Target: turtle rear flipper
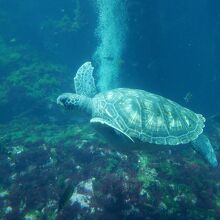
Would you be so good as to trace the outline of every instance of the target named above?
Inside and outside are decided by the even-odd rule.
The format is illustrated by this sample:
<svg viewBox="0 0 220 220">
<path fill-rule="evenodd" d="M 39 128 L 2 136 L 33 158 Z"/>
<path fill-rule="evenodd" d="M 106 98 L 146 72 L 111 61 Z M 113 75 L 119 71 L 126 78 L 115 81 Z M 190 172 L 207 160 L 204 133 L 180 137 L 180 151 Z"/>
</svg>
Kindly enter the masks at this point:
<svg viewBox="0 0 220 220">
<path fill-rule="evenodd" d="M 218 166 L 218 162 L 216 156 L 216 155 L 208 137 L 203 134 L 201 134 L 197 139 L 192 141 L 193 148 L 205 158 L 209 163 L 212 167 L 216 167 Z"/>
<path fill-rule="evenodd" d="M 92 97 L 96 95 L 97 93 L 97 92 L 94 80 L 93 73 L 94 68 L 91 63 L 92 62 L 85 62 L 78 70 L 75 77 L 74 78 L 74 83 L 76 94 L 81 95 L 87 96 L 88 97 Z"/>
</svg>

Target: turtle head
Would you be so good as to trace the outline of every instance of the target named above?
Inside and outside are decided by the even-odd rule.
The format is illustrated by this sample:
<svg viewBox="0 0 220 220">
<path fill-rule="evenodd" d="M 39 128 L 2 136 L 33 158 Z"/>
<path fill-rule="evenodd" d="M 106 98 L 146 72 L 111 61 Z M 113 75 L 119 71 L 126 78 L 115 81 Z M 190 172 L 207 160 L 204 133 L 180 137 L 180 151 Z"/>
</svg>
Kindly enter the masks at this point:
<svg viewBox="0 0 220 220">
<path fill-rule="evenodd" d="M 73 93 L 62 93 L 57 99 L 57 104 L 63 106 L 65 109 L 72 110 L 79 108 L 80 109 L 86 109 L 88 111 L 90 109 L 90 105 L 91 99 L 85 96 Z"/>
</svg>

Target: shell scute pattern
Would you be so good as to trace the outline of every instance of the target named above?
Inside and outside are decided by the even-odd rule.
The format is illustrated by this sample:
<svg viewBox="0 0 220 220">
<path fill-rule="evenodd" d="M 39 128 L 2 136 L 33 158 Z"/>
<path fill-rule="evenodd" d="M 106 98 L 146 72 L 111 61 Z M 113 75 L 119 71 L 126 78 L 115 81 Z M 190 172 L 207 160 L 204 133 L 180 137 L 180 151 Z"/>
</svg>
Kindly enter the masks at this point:
<svg viewBox="0 0 220 220">
<path fill-rule="evenodd" d="M 203 130 L 205 120 L 202 115 L 197 114 L 187 109 L 172 101 L 157 95 L 141 90 L 124 89 L 121 88 L 97 94 L 94 98 L 94 106 L 93 117 L 98 117 L 108 121 L 108 122 L 133 138 L 137 138 L 144 142 L 159 144 L 163 144 L 174 145 L 187 143 L 197 138 L 199 134 L 201 134 Z"/>
</svg>

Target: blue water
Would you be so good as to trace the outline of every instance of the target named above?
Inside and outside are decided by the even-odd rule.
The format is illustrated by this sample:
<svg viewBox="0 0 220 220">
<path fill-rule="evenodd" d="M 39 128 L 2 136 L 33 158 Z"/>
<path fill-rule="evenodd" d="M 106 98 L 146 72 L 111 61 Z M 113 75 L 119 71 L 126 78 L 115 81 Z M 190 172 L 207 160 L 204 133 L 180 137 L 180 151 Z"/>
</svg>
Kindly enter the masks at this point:
<svg viewBox="0 0 220 220">
<path fill-rule="evenodd" d="M 220 108 L 219 103 L 220 90 L 219 61 L 219 22 L 219 4 L 217 0 L 211 2 L 203 0 L 198 3 L 194 1 L 171 1 L 166 2 L 157 0 L 159 1 L 127 1 L 128 13 L 128 23 L 129 31 L 125 50 L 123 51 L 120 78 L 120 86 L 125 87 L 142 88 L 165 96 L 184 104 L 183 98 L 189 91 L 192 95 L 192 99 L 187 105 L 195 110 L 207 115 L 218 113 Z M 9 16 L 1 29 L 1 33 L 8 39 L 15 37 L 19 42 L 24 42 L 29 44 L 46 56 L 51 57 L 59 62 L 63 62 L 76 69 L 82 62 L 91 59 L 96 47 L 97 40 L 94 35 L 94 31 L 96 27 L 96 14 L 92 2 L 86 0 L 80 3 L 80 7 L 83 23 L 83 27 L 76 33 L 54 33 L 57 31 L 42 28 L 42 23 L 49 17 L 53 19 L 61 17 L 63 13 L 71 14 L 71 8 L 75 1 L 64 1 L 60 2 L 52 1 L 37 1 L 39 2 L 26 1 L 18 2 L 1 0 L 1 5 L 2 11 L 7 12 Z"/>
<path fill-rule="evenodd" d="M 192 93 L 193 98 L 188 105 L 196 110 L 208 115 L 218 113 L 220 108 L 219 103 L 220 90 L 219 61 L 219 22 L 219 4 L 217 0 L 211 2 L 203 0 L 198 3 L 193 1 L 173 1 L 171 0 L 167 2 L 161 1 L 128 1 L 128 19 L 129 33 L 125 51 L 121 59 L 123 59 L 121 79 L 120 85 L 124 87 L 130 87 L 143 88 L 155 92 L 173 99 L 179 102 L 183 102 L 183 98 L 188 92 Z M 48 56 L 51 56 L 61 62 L 65 62 L 72 67 L 78 66 L 83 61 L 91 59 L 96 46 L 96 40 L 94 36 L 94 30 L 96 26 L 96 15 L 94 12 L 94 7 L 90 1 L 84 1 L 80 3 L 84 26 L 77 34 L 61 34 L 57 36 L 52 30 L 41 30 L 42 22 L 50 16 L 54 18 L 58 17 L 62 14 L 61 10 L 65 8 L 65 13 L 71 12 L 72 1 L 63 1 L 62 3 L 54 1 L 45 1 L 34 3 L 31 1 L 16 2 L 12 1 L 2 1 L 1 5 L 5 11 L 9 11 L 10 15 L 11 25 L 1 28 L 1 32 L 9 38 L 14 37 L 23 42 L 27 42 Z"/>
<path fill-rule="evenodd" d="M 129 71 L 125 70 L 125 74 L 122 80 L 130 79 L 128 86 L 137 86 L 162 94 L 184 104 L 183 98 L 188 92 L 192 93 L 192 98 L 188 106 L 207 115 L 219 112 L 220 79 L 219 70 L 219 21 L 220 23 L 219 10 L 220 6 L 218 1 L 209 2 L 204 0 L 200 1 L 171 1 L 145 1 L 135 4 L 135 10 L 130 9 L 130 19 L 131 27 L 128 46 L 126 56 L 126 64 L 129 65 Z"/>
</svg>

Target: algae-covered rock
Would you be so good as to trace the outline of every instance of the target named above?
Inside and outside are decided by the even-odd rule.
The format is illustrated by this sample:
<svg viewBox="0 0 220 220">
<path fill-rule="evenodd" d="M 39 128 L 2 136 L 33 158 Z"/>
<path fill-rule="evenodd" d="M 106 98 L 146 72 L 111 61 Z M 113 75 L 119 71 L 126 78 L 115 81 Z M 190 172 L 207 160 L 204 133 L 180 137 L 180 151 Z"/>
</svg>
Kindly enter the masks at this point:
<svg viewBox="0 0 220 220">
<path fill-rule="evenodd" d="M 53 97 L 52 95 L 59 91 L 59 80 L 58 80 L 60 76 L 64 71 L 64 70 L 61 66 L 48 63 L 45 63 L 40 61 L 26 66 L 24 66 L 19 69 L 15 71 L 10 73 L 6 79 L 6 84 L 7 82 L 10 86 L 11 85 L 9 93 L 13 94 L 13 92 L 20 91 L 20 95 L 21 95 L 32 98 L 37 98 L 42 99 L 42 98 L 51 100 Z"/>
<path fill-rule="evenodd" d="M 4 189 L 0 186 L 0 198 L 4 198 L 8 196 L 9 194 L 8 190 Z"/>
<path fill-rule="evenodd" d="M 59 18 L 51 18 L 44 22 L 41 28 L 43 30 L 52 31 L 57 34 L 66 33 L 77 32 L 81 27 L 83 25 L 82 20 L 81 10 L 80 1 L 78 0 L 73 3 L 75 3 L 72 7 L 74 8 L 71 10 L 65 11 L 65 9 L 63 9 L 63 12 Z"/>
<path fill-rule="evenodd" d="M 7 44 L 4 39 L 0 36 L 0 55 L 1 53 L 0 60 L 0 67 L 3 71 L 4 70 L 12 68 L 9 66 L 12 66 L 16 64 L 18 64 L 18 62 L 21 58 L 22 56 L 18 49 L 18 48 L 12 46 L 14 45 Z M 4 72 L 1 74 L 5 75 L 6 73 Z"/>
<path fill-rule="evenodd" d="M 91 178 L 91 179 L 84 181 L 83 181 L 78 184 L 74 190 L 73 194 L 71 195 L 70 200 L 71 205 L 72 205 L 76 204 L 80 206 L 80 208 L 84 209 L 85 208 L 92 208 L 90 207 L 91 203 L 91 199 L 94 193 L 93 190 L 93 183 L 95 179 L 96 178 Z"/>
<path fill-rule="evenodd" d="M 150 166 L 149 155 L 143 153 L 139 153 L 138 156 L 138 168 L 137 179 L 143 184 L 143 188 L 148 188 L 148 187 L 151 183 L 156 181 L 157 173 L 157 172 L 154 168 L 150 168 Z"/>
<path fill-rule="evenodd" d="M 40 115 L 42 116 L 47 114 L 47 111 L 51 111 L 55 102 L 57 94 L 59 94 L 61 87 L 60 83 L 60 79 L 64 73 L 68 72 L 65 67 L 61 65 L 56 65 L 48 62 L 44 62 L 39 60 L 33 60 L 33 63 L 28 63 L 22 66 L 17 66 L 16 69 L 11 71 L 6 74 L 0 88 L 0 103 L 1 111 L 4 112 L 5 117 L 3 119 L 2 113 L 0 117 L 0 121 L 8 119 L 16 115 L 23 114 Z M 6 113 L 10 111 L 10 114 Z"/>
<path fill-rule="evenodd" d="M 24 216 L 24 220 L 38 220 L 40 217 L 40 213 L 37 211 L 33 211 L 28 213 Z"/>
<path fill-rule="evenodd" d="M 218 173 L 213 172 L 207 165 L 195 166 L 187 161 L 180 161 L 174 155 L 171 161 L 167 151 L 151 154 L 146 152 L 142 153 L 134 151 L 123 153 L 116 150 L 110 145 L 99 140 L 90 126 L 82 124 L 73 126 L 75 124 L 45 124 L 40 121 L 23 120 L 14 121 L 9 124 L 0 127 L 0 146 L 4 146 L 5 150 L 0 153 L 0 177 L 1 183 L 0 205 L 4 208 L 0 212 L 0 218 L 13 216 L 42 219 L 84 219 L 117 219 L 118 215 L 123 219 L 175 219 L 178 215 L 179 219 L 197 219 L 198 215 L 200 219 L 218 219 L 219 200 L 220 192 Z M 7 214 L 3 211 L 8 207 L 12 207 L 11 212 Z"/>
</svg>

